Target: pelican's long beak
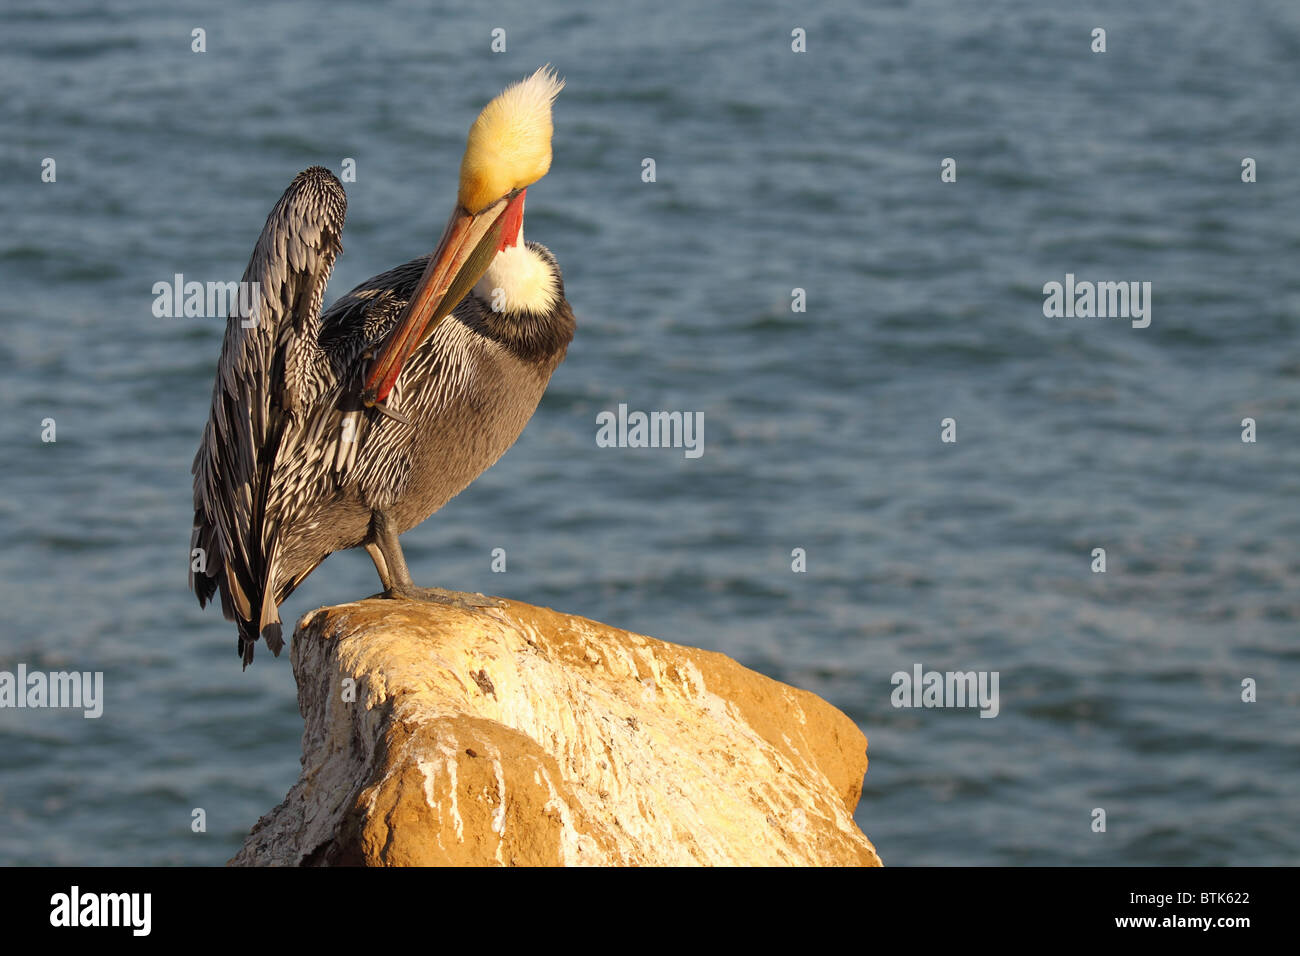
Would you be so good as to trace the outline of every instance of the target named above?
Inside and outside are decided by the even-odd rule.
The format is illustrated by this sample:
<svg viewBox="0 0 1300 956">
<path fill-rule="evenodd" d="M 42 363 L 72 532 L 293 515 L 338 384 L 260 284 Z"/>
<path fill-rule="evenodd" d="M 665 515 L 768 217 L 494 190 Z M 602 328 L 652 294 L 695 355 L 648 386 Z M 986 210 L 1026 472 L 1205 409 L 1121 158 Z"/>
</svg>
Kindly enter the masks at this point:
<svg viewBox="0 0 1300 956">
<path fill-rule="evenodd" d="M 497 253 L 501 242 L 502 224 L 523 203 L 523 190 L 518 190 L 476 213 L 470 213 L 460 206 L 451 215 L 438 246 L 403 313 L 379 350 L 362 392 L 362 401 L 368 407 L 384 401 L 409 357 L 443 319 L 450 314 L 486 271 Z"/>
</svg>

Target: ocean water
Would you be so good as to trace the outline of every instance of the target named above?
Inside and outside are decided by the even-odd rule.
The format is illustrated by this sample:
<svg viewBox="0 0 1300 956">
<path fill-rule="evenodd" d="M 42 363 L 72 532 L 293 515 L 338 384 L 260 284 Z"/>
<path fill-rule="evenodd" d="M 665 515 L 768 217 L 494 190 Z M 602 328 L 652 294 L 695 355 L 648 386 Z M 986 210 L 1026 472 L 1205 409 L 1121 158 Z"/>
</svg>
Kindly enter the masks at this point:
<svg viewBox="0 0 1300 956">
<path fill-rule="evenodd" d="M 289 663 L 264 652 L 241 674 L 232 626 L 186 591 L 193 455 L 205 420 L 223 321 L 153 316 L 154 282 L 238 280 L 268 211 L 299 169 L 355 160 L 344 245 L 327 301 L 369 276 L 431 249 L 450 207 L 467 124 L 499 88 L 549 61 L 563 74 L 550 175 L 530 191 L 525 232 L 557 253 L 580 329 L 531 426 L 499 464 L 404 541 L 417 580 L 551 606 L 671 641 L 708 648 L 828 699 L 863 727 L 871 761 L 856 818 L 888 864 L 1293 864 L 1300 849 L 1300 316 L 1297 98 L 1300 91 L 1300 5 L 1283 2 L 892 2 L 703 5 L 679 0 L 610 9 L 571 2 L 479 4 L 453 12 L 422 3 L 47 4 L 13 0 L 0 11 L 0 323 L 0 477 L 0 669 L 103 671 L 104 714 L 0 709 L 0 864 L 222 864 L 297 778 L 301 727 Z M 705 451 L 597 447 L 596 415 L 618 407 L 703 413 Z M 1151 282 L 1150 321 L 1045 317 L 1043 285 L 1078 280 Z M 923 670 L 997 672 L 999 711 L 893 707 L 893 674 Z M 333 555 L 282 609 L 284 620 L 379 589 L 368 557 Z M 506 549 L 508 573 L 491 573 L 492 549 Z M 1241 182 L 1243 158 L 1257 161 L 1257 182 Z M 1091 52 L 1093 28 L 1106 29 L 1106 52 Z M 957 181 L 941 182 L 943 158 L 956 160 Z M 1242 442 L 1242 419 L 1256 420 L 1257 442 Z"/>
</svg>

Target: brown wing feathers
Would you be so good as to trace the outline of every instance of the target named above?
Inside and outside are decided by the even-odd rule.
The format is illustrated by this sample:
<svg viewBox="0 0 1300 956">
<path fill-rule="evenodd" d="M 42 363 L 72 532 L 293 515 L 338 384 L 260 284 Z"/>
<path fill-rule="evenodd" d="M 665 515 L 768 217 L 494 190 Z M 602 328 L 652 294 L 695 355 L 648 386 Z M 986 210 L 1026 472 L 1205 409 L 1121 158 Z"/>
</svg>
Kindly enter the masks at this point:
<svg viewBox="0 0 1300 956">
<path fill-rule="evenodd" d="M 255 320 L 248 329 L 237 314 L 229 318 L 214 388 L 211 415 L 193 466 L 195 506 L 192 548 L 202 548 L 204 569 L 191 572 L 190 584 L 202 606 L 220 589 L 224 615 L 239 624 L 239 651 L 246 666 L 260 632 L 277 655 L 283 644 L 274 595 L 277 514 L 268 512 L 268 498 L 277 455 L 288 431 L 302 427 L 297 409 L 329 385 L 330 371 L 319 345 L 320 315 L 325 289 L 340 247 L 347 200 L 340 182 L 324 167 L 312 167 L 298 175 L 274 207 L 258 240 L 242 281 L 257 284 Z"/>
</svg>

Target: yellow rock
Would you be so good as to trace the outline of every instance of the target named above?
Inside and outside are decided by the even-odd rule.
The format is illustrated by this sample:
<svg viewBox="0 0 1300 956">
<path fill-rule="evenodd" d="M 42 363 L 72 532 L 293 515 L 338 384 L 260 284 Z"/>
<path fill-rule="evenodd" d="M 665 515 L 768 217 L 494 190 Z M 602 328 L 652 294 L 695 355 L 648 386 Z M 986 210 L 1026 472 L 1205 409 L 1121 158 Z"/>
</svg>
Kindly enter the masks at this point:
<svg viewBox="0 0 1300 956">
<path fill-rule="evenodd" d="M 875 849 L 852 820 L 866 766 L 866 739 L 850 719 L 818 697 L 750 671 L 724 655 L 667 643 L 585 619 L 515 602 L 477 611 L 429 603 L 371 600 L 313 611 L 300 621 L 291 648 L 305 723 L 303 773 L 283 803 L 260 820 L 233 865 L 880 865 Z"/>
</svg>

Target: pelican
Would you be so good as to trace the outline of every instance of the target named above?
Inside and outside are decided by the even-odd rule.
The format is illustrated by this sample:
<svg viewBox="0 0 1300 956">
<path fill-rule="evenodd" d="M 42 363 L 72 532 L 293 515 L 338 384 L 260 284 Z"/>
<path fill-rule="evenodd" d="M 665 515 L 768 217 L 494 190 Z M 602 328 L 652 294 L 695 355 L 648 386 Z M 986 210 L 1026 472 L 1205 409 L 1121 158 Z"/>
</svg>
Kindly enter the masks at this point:
<svg viewBox="0 0 1300 956">
<path fill-rule="evenodd" d="M 257 284 L 251 315 L 231 315 L 223 342 L 208 419 L 193 466 L 195 508 L 189 584 L 202 607 L 219 592 L 224 616 L 238 625 L 238 652 L 246 669 L 260 634 L 277 657 L 283 645 L 278 607 L 330 553 L 361 546 L 370 554 L 386 596 L 485 606 L 492 601 L 413 584 L 398 538 L 457 495 L 513 445 L 534 412 L 576 329 L 559 268 L 548 248 L 523 238 L 524 191 L 547 173 L 551 164 L 552 105 L 564 82 L 547 66 L 503 91 L 485 107 L 471 127 L 460 169 L 457 202 L 435 251 L 373 277 L 321 312 L 324 291 L 340 248 L 347 199 L 338 178 L 320 166 L 300 172 L 275 205 L 258 240 L 242 281 Z"/>
</svg>

